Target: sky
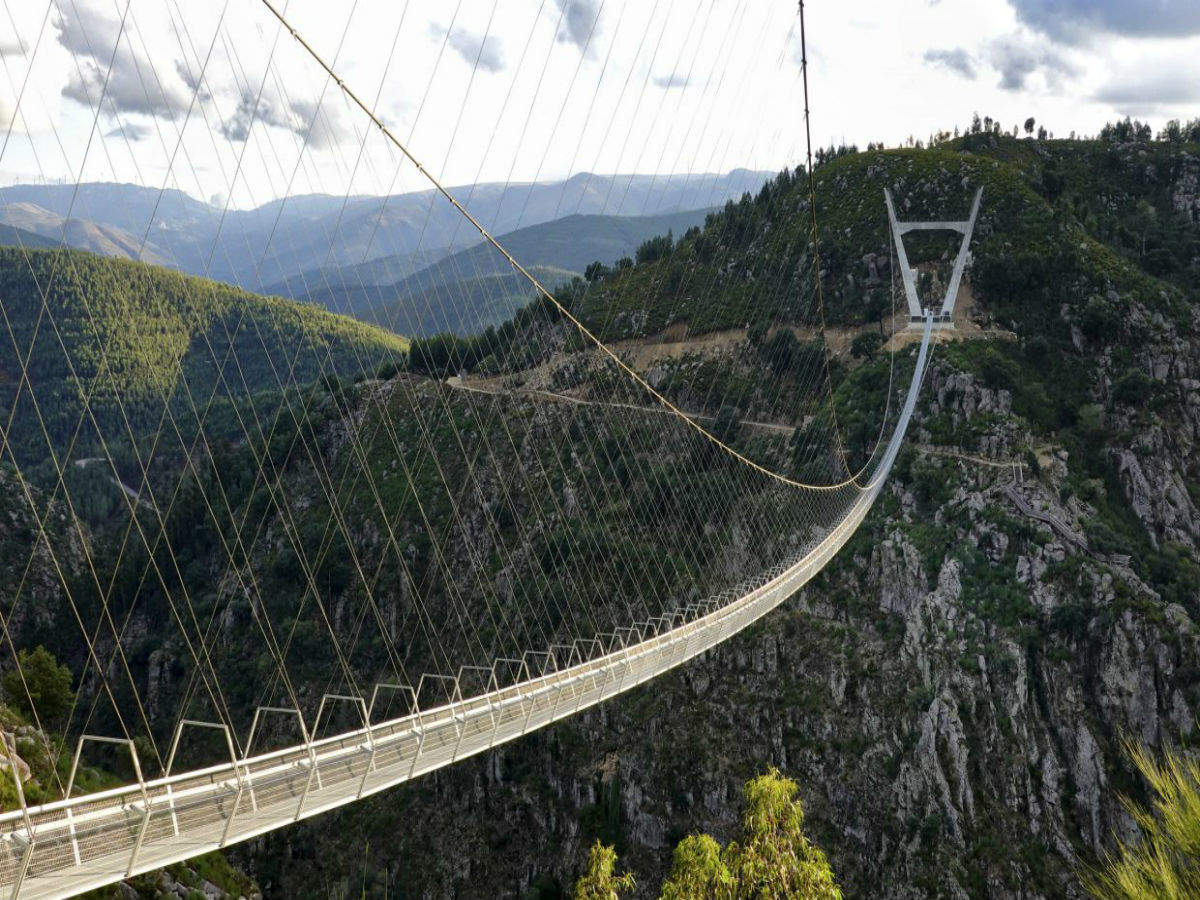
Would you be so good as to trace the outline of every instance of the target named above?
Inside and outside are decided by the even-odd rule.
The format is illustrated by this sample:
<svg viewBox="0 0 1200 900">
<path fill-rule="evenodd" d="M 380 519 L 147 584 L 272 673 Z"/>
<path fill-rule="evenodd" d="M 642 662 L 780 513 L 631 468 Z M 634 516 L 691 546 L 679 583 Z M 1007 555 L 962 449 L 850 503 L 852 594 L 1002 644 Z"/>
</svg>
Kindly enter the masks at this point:
<svg viewBox="0 0 1200 900">
<path fill-rule="evenodd" d="M 272 0 L 296 30 L 424 168 L 427 176 L 375 127 L 258 0 L 6 0 L 0 33 L 0 182 L 120 181 L 175 188 L 220 206 L 249 207 L 295 193 L 375 194 L 427 188 L 430 176 L 452 184 L 560 179 L 580 171 L 669 173 L 778 168 L 803 161 L 804 129 L 798 17 L 792 0 Z M 806 11 L 813 141 L 818 144 L 883 142 L 890 146 L 968 123 L 975 111 L 1011 126 L 1031 116 L 1057 135 L 1095 133 L 1105 121 L 1130 114 L 1155 124 L 1200 116 L 1200 1 L 1187 0 L 808 0 Z"/>
</svg>

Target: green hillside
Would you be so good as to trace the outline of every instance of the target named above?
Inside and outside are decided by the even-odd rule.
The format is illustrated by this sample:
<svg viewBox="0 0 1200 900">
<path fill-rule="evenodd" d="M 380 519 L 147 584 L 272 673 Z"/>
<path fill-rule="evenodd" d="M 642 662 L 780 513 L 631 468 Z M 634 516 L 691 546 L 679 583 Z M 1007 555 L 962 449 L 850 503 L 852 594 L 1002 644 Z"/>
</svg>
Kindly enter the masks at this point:
<svg viewBox="0 0 1200 900">
<path fill-rule="evenodd" d="M 495 897 L 495 885 L 513 885 L 513 896 L 557 897 L 577 878 L 592 840 L 615 844 L 640 885 L 659 883 L 672 863 L 669 849 L 683 834 L 736 832 L 736 788 L 765 762 L 784 766 L 803 786 L 806 826 L 826 849 L 848 897 L 1085 897 L 1079 876 L 1129 831 L 1122 797 L 1145 791 L 1120 746 L 1125 736 L 1151 747 L 1194 747 L 1200 698 L 1200 453 L 1198 449 L 1200 169 L 1196 146 L 1144 141 L 1018 141 L 984 133 L 939 148 L 856 153 L 819 166 L 824 284 L 830 319 L 838 324 L 870 321 L 870 299 L 886 296 L 889 272 L 877 258 L 875 282 L 865 255 L 888 256 L 882 186 L 891 186 L 906 216 L 948 216 L 965 213 L 975 185 L 986 187 L 968 283 L 973 302 L 962 331 L 936 346 L 905 445 L 882 496 L 852 541 L 805 591 L 743 635 L 636 692 L 430 779 L 262 842 L 249 865 L 258 879 L 296 897 L 355 889 L 362 880 L 432 896 Z M 654 242 L 635 264 L 563 294 L 611 337 L 653 333 L 674 322 L 702 331 L 766 321 L 811 322 L 804 258 L 806 183 L 789 172 L 755 199 L 731 206 L 672 248 Z M 653 361 L 662 390 L 693 402 L 712 391 L 755 419 L 780 380 L 755 331 L 730 337 L 719 367 L 698 353 Z M 460 341 L 456 358 L 517 378 L 550 314 L 543 303 L 484 342 Z M 887 389 L 890 359 L 883 354 L 834 368 L 840 420 L 847 431 L 875 436 L 877 422 L 856 422 Z M 563 360 L 533 359 L 563 378 L 546 382 L 554 390 L 578 390 L 569 351 Z M 686 504 L 655 530 L 666 543 L 697 524 Z M 916 241 L 915 263 L 937 262 L 946 248 Z M 683 456 L 666 446 L 652 461 L 668 474 Z M 590 509 L 567 526 L 579 530 L 598 516 Z M 756 439 L 745 427 L 732 438 L 745 449 Z M 596 594 L 617 597 L 625 586 L 602 583 Z M 352 859 L 336 869 L 300 860 Z M 586 475 L 616 481 L 625 473 L 590 470 Z"/>
<path fill-rule="evenodd" d="M 58 247 L 58 241 L 19 227 L 7 224 L 0 224 L 0 246 L 9 246 L 19 248 L 23 247 L 27 249 L 45 249 Z"/>
<path fill-rule="evenodd" d="M 229 400 L 259 399 L 269 404 L 271 394 L 330 375 L 349 377 L 372 371 L 406 349 L 406 340 L 304 304 L 253 295 L 229 286 L 146 265 L 69 250 L 34 251 L 0 248 L 0 303 L 4 310 L 4 353 L 0 355 L 0 416 L 11 421 L 10 440 L 18 463 L 40 478 L 52 476 L 51 452 L 77 460 L 102 454 L 103 443 L 117 457 L 164 426 L 164 401 L 179 422 L 195 418 L 211 401 L 222 410 Z M 21 381 L 22 364 L 26 362 L 36 406 Z"/>
<path fill-rule="evenodd" d="M 1196 228 L 1172 209 L 1172 185 L 1188 162 L 1178 146 L 1157 144 L 1140 151 L 1141 169 L 1115 159 L 1112 143 L 1095 141 L 1032 142 L 979 133 L 924 151 L 898 149 L 845 154 L 817 168 L 817 203 L 821 225 L 819 244 L 826 320 L 832 324 L 870 322 L 890 308 L 888 280 L 872 276 L 868 260 L 886 261 L 890 250 L 882 188 L 890 186 L 904 218 L 965 218 L 976 186 L 985 189 L 973 246 L 975 282 L 1002 292 L 1004 278 L 1037 279 L 1041 290 L 1062 293 L 1069 285 L 1046 278 L 1058 271 L 1082 271 L 1098 290 L 1110 279 L 1179 311 L 1179 296 L 1160 302 L 1160 286 L 1145 276 L 1166 277 L 1182 290 L 1195 288 Z M 766 320 L 816 325 L 819 317 L 810 286 L 813 252 L 808 237 L 808 179 L 798 171 L 782 173 L 753 198 L 727 204 L 703 229 L 690 231 L 672 246 L 648 245 L 640 251 L 641 266 L 604 272 L 586 300 L 585 316 L 611 339 L 651 333 L 685 322 L 693 334 Z M 910 236 L 910 263 L 917 265 L 941 258 L 948 244 Z M 1103 190 L 1095 190 L 1096 172 L 1105 173 Z"/>
<path fill-rule="evenodd" d="M 703 224 L 707 210 L 691 210 L 667 215 L 641 216 L 573 215 L 510 232 L 497 238 L 503 247 L 525 267 L 547 267 L 581 273 L 593 262 L 612 264 L 622 257 L 633 255 L 637 247 L 651 238 L 671 232 L 681 234 L 691 227 Z M 511 268 L 505 256 L 485 242 L 451 255 L 404 280 L 396 286 L 403 291 L 414 291 L 468 277 L 507 273 Z"/>
<path fill-rule="evenodd" d="M 415 337 L 449 331 L 464 337 L 505 322 L 533 293 L 526 279 L 514 272 L 506 257 L 487 242 L 482 242 L 439 259 L 414 272 L 411 257 L 390 257 L 325 273 L 320 287 L 314 287 L 304 297 L 320 305 Z M 597 261 L 610 264 L 633 255 L 637 247 L 648 239 L 673 232 L 677 235 L 705 221 L 706 210 L 689 211 L 651 216 L 572 215 L 509 232 L 497 238 L 506 250 L 549 289 L 557 289 Z M 390 266 L 403 277 L 382 278 Z"/>
<path fill-rule="evenodd" d="M 848 897 L 1083 897 L 1079 875 L 1129 830 L 1121 797 L 1142 789 L 1120 746 L 1125 735 L 1151 746 L 1194 747 L 1200 698 L 1200 405 L 1198 147 L 1147 141 L 1018 141 L 982 133 L 935 148 L 848 153 L 819 165 L 824 291 L 830 323 L 872 332 L 890 281 L 882 188 L 890 185 L 907 217 L 961 214 L 978 184 L 985 187 L 962 328 L 935 347 L 904 447 L 877 503 L 850 542 L 801 593 L 738 637 L 627 695 L 437 774 L 244 845 L 237 857 L 268 896 L 560 897 L 596 838 L 615 845 L 641 885 L 659 884 L 671 864 L 670 847 L 686 834 L 735 835 L 739 785 L 770 763 L 800 782 L 807 830 L 826 851 Z M 76 384 L 98 383 L 96 414 L 109 430 L 121 425 L 95 348 L 112 338 L 114 383 L 146 425 L 164 394 L 187 422 L 183 383 L 218 391 L 217 434 L 245 410 L 268 420 L 281 403 L 271 363 L 296 354 L 306 405 L 268 444 L 265 467 L 255 441 L 216 441 L 164 519 L 173 547 L 113 552 L 125 520 L 96 517 L 86 536 L 117 617 L 132 615 L 127 651 L 137 688 L 162 710 L 190 710 L 192 664 L 167 600 L 176 579 L 203 620 L 220 623 L 211 651 L 240 724 L 274 691 L 272 658 L 258 632 L 259 616 L 286 628 L 285 662 L 311 712 L 339 667 L 321 609 L 329 611 L 360 685 L 389 670 L 392 636 L 414 674 L 471 657 L 477 643 L 519 654 L 542 639 L 587 633 L 563 611 L 625 621 L 656 570 L 672 570 L 681 596 L 703 596 L 767 565 L 796 535 L 761 526 L 780 514 L 778 495 L 757 491 L 691 434 L 600 405 L 551 402 L 541 389 L 604 399 L 607 379 L 583 376 L 588 355 L 549 303 L 539 302 L 480 338 L 415 341 L 408 369 L 383 382 L 329 384 L 306 346 L 328 347 L 342 375 L 399 348 L 379 332 L 317 310 L 117 261 L 43 253 L 35 272 L 45 285 L 58 261 L 80 260 L 53 277 L 50 308 L 83 371 L 70 374 L 44 322 L 34 347 L 34 386 L 58 429 L 81 409 Z M 677 241 L 650 240 L 631 263 L 570 283 L 560 297 L 611 337 L 815 321 L 809 285 L 805 180 L 792 171 Z M 824 347 L 754 327 L 706 350 L 645 341 L 631 357 L 668 397 L 712 416 L 738 451 L 796 472 L 820 397 L 802 395 Z M 913 344 L 896 354 L 838 355 L 830 367 L 839 421 L 851 452 L 874 446 L 888 389 L 902 394 Z M 78 674 L 86 657 L 48 561 L 37 556 L 14 627 L 19 646 L 43 643 Z M 0 542 L 0 574 L 22 572 L 33 536 L 17 484 L 0 471 L 0 510 L 15 532 Z M 0 300 L 28 343 L 38 311 L 31 277 L 8 259 Z M 17 405 L 19 456 L 38 472 L 37 421 Z M 462 369 L 496 377 L 499 393 L 477 393 L 440 377 Z M 222 544 L 230 523 L 205 503 L 223 496 L 246 544 L 233 559 Z M 91 585 L 80 551 L 57 552 L 84 596 Z M 217 377 L 208 344 L 236 351 L 242 368 Z M 914 240 L 914 263 L 944 262 L 945 245 Z M 53 504 L 46 530 L 70 537 L 69 518 Z M 149 559 L 179 575 L 164 586 L 145 576 Z M 15 392 L 10 354 L 0 354 L 7 404 Z M 241 568 L 254 574 L 256 594 L 229 588 Z M 255 477 L 266 468 L 281 489 L 270 497 Z M 518 602 L 523 585 L 548 604 Z"/>
</svg>

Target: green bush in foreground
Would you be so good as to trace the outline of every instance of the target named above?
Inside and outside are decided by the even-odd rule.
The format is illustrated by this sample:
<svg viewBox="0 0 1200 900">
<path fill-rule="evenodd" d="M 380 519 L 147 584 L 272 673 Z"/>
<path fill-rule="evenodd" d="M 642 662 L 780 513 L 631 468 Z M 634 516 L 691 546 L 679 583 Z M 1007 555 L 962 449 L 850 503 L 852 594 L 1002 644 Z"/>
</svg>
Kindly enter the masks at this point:
<svg viewBox="0 0 1200 900">
<path fill-rule="evenodd" d="M 591 849 L 584 874 L 576 884 L 573 894 L 573 900 L 616 900 L 623 891 L 631 890 L 634 886 L 633 876 L 629 874 L 615 875 L 616 853 L 612 847 L 603 845 L 598 839 Z"/>
<path fill-rule="evenodd" d="M 1101 900 L 1193 900 L 1200 897 L 1200 760 L 1169 754 L 1159 762 L 1144 749 L 1130 746 L 1128 752 L 1135 766 L 1148 783 L 1153 796 L 1149 809 L 1124 798 L 1123 802 L 1142 832 L 1141 840 L 1120 845 L 1117 852 L 1107 857 L 1101 869 L 1085 877 L 1085 885 L 1091 894 Z"/>
<path fill-rule="evenodd" d="M 785 900 L 841 900 L 842 895 L 823 852 L 809 842 L 803 833 L 803 811 L 796 782 L 773 770 L 748 782 L 744 791 L 745 808 L 742 819 L 742 839 L 723 848 L 709 835 L 691 835 L 679 843 L 674 852 L 672 869 L 660 892 L 660 900 Z M 633 886 L 631 875 L 615 876 L 616 852 L 598 842 L 591 850 L 586 873 L 576 886 L 574 900 L 612 900 Z"/>
<path fill-rule="evenodd" d="M 59 664 L 51 653 L 39 645 L 32 652 L 23 649 L 18 652 L 18 667 L 3 674 L 2 683 L 5 694 L 11 704 L 26 715 L 35 714 L 45 720 L 55 720 L 67 711 L 75 698 L 71 689 L 72 675 L 67 667 Z"/>
</svg>

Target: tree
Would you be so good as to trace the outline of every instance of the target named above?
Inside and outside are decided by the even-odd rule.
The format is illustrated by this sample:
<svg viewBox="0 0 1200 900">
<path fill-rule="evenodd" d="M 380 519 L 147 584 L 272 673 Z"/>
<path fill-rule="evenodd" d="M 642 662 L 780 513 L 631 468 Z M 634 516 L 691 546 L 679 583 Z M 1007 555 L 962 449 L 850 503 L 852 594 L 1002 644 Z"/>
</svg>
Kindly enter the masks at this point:
<svg viewBox="0 0 1200 900">
<path fill-rule="evenodd" d="M 1169 753 L 1159 761 L 1143 749 L 1128 744 L 1127 752 L 1135 767 L 1149 785 L 1153 799 L 1149 808 L 1121 798 L 1141 831 L 1141 840 L 1120 844 L 1117 853 L 1107 856 L 1101 869 L 1085 876 L 1084 883 L 1089 892 L 1101 900 L 1150 900 L 1200 897 L 1200 760 Z"/>
<path fill-rule="evenodd" d="M 636 253 L 636 261 L 640 264 L 650 263 L 669 255 L 673 246 L 673 238 L 672 233 L 669 229 L 667 234 L 650 238 L 638 247 Z"/>
<path fill-rule="evenodd" d="M 599 261 L 594 261 L 585 268 L 584 277 L 586 281 L 590 283 L 604 279 L 609 273 L 608 267 Z"/>
<path fill-rule="evenodd" d="M 1136 204 L 1131 218 L 1133 226 L 1139 234 L 1140 240 L 1140 247 L 1139 258 L 1145 258 L 1147 241 L 1150 232 L 1157 223 L 1157 209 L 1145 199 L 1141 199 Z"/>
<path fill-rule="evenodd" d="M 877 332 L 869 331 L 856 336 L 851 343 L 850 350 L 851 356 L 857 359 L 873 360 L 883 344 L 883 336 Z"/>
<path fill-rule="evenodd" d="M 745 785 L 741 841 L 722 847 L 708 835 L 691 835 L 675 847 L 671 871 L 661 889 L 660 900 L 841 900 L 842 896 L 823 852 L 811 844 L 803 834 L 803 812 L 796 783 L 773 769 Z M 592 848 L 586 873 L 576 886 L 574 900 L 615 899 L 624 885 L 614 880 L 615 852 L 598 844 Z"/>
<path fill-rule="evenodd" d="M 729 844 L 724 854 L 736 887 L 734 897 L 764 900 L 784 900 L 788 898 L 804 898 L 808 900 L 841 900 L 842 896 L 823 852 L 809 842 L 803 833 L 803 811 L 796 782 L 771 769 L 768 773 L 750 781 L 744 790 L 745 806 L 742 822 L 745 838 L 741 844 Z"/>
<path fill-rule="evenodd" d="M 714 420 L 712 431 L 713 436 L 726 445 L 733 444 L 737 439 L 741 431 L 742 425 L 739 411 L 735 406 L 725 405 L 720 408 Z"/>
<path fill-rule="evenodd" d="M 72 675 L 67 667 L 59 664 L 51 653 L 40 645 L 31 652 L 23 649 L 19 651 L 17 669 L 4 673 L 2 680 L 4 691 L 8 701 L 26 714 L 35 714 L 42 720 L 53 720 L 65 713 L 72 703 L 74 695 L 71 689 Z"/>
<path fill-rule="evenodd" d="M 729 896 L 733 883 L 733 877 L 722 857 L 720 845 L 709 835 L 692 835 L 683 839 L 674 850 L 672 868 L 660 894 L 661 900 L 695 900 L 699 898 Z"/>
<path fill-rule="evenodd" d="M 598 839 L 591 848 L 584 873 L 576 884 L 572 896 L 574 900 L 617 900 L 622 893 L 633 889 L 635 883 L 632 874 L 616 875 L 615 870 L 617 856 L 613 848 L 602 844 Z"/>
<path fill-rule="evenodd" d="M 1026 119 L 1024 123 L 1024 130 L 1027 135 L 1032 136 L 1035 125 L 1035 118 L 1031 116 Z"/>
</svg>

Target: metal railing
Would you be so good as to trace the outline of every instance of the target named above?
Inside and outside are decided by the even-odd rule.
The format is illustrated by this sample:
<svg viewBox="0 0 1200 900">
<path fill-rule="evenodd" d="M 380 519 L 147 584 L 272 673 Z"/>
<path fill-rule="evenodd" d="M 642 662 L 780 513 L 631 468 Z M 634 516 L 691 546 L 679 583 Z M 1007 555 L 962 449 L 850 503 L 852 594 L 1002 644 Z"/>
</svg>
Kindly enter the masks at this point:
<svg viewBox="0 0 1200 900">
<path fill-rule="evenodd" d="M 899 451 L 925 369 L 933 319 L 927 319 L 912 381 L 895 430 L 870 479 L 839 523 L 793 558 L 764 573 L 740 595 L 727 592 L 655 620 L 576 644 L 566 667 L 545 671 L 555 662 L 553 653 L 527 653 L 522 660 L 499 660 L 492 668 L 486 693 L 463 698 L 460 677 L 438 676 L 446 683 L 446 701 L 425 711 L 418 706 L 424 685 L 377 685 L 371 699 L 328 695 L 321 701 L 346 701 L 360 707 L 364 727 L 320 740 L 295 709 L 263 707 L 254 716 L 267 712 L 298 716 L 303 743 L 274 752 L 236 758 L 226 729 L 232 759 L 228 763 L 149 780 L 135 784 L 26 808 L 0 816 L 0 897 L 39 898 L 69 896 L 214 850 L 354 801 L 518 737 L 630 689 L 715 646 L 775 608 L 813 577 L 852 535 L 873 504 Z M 408 714 L 373 725 L 369 722 L 380 690 L 405 692 L 411 704 Z M 502 688 L 495 670 L 501 662 L 525 676 Z M 577 652 L 581 643 L 596 647 L 594 659 Z M 172 743 L 172 762 L 185 723 L 179 724 Z"/>
</svg>

